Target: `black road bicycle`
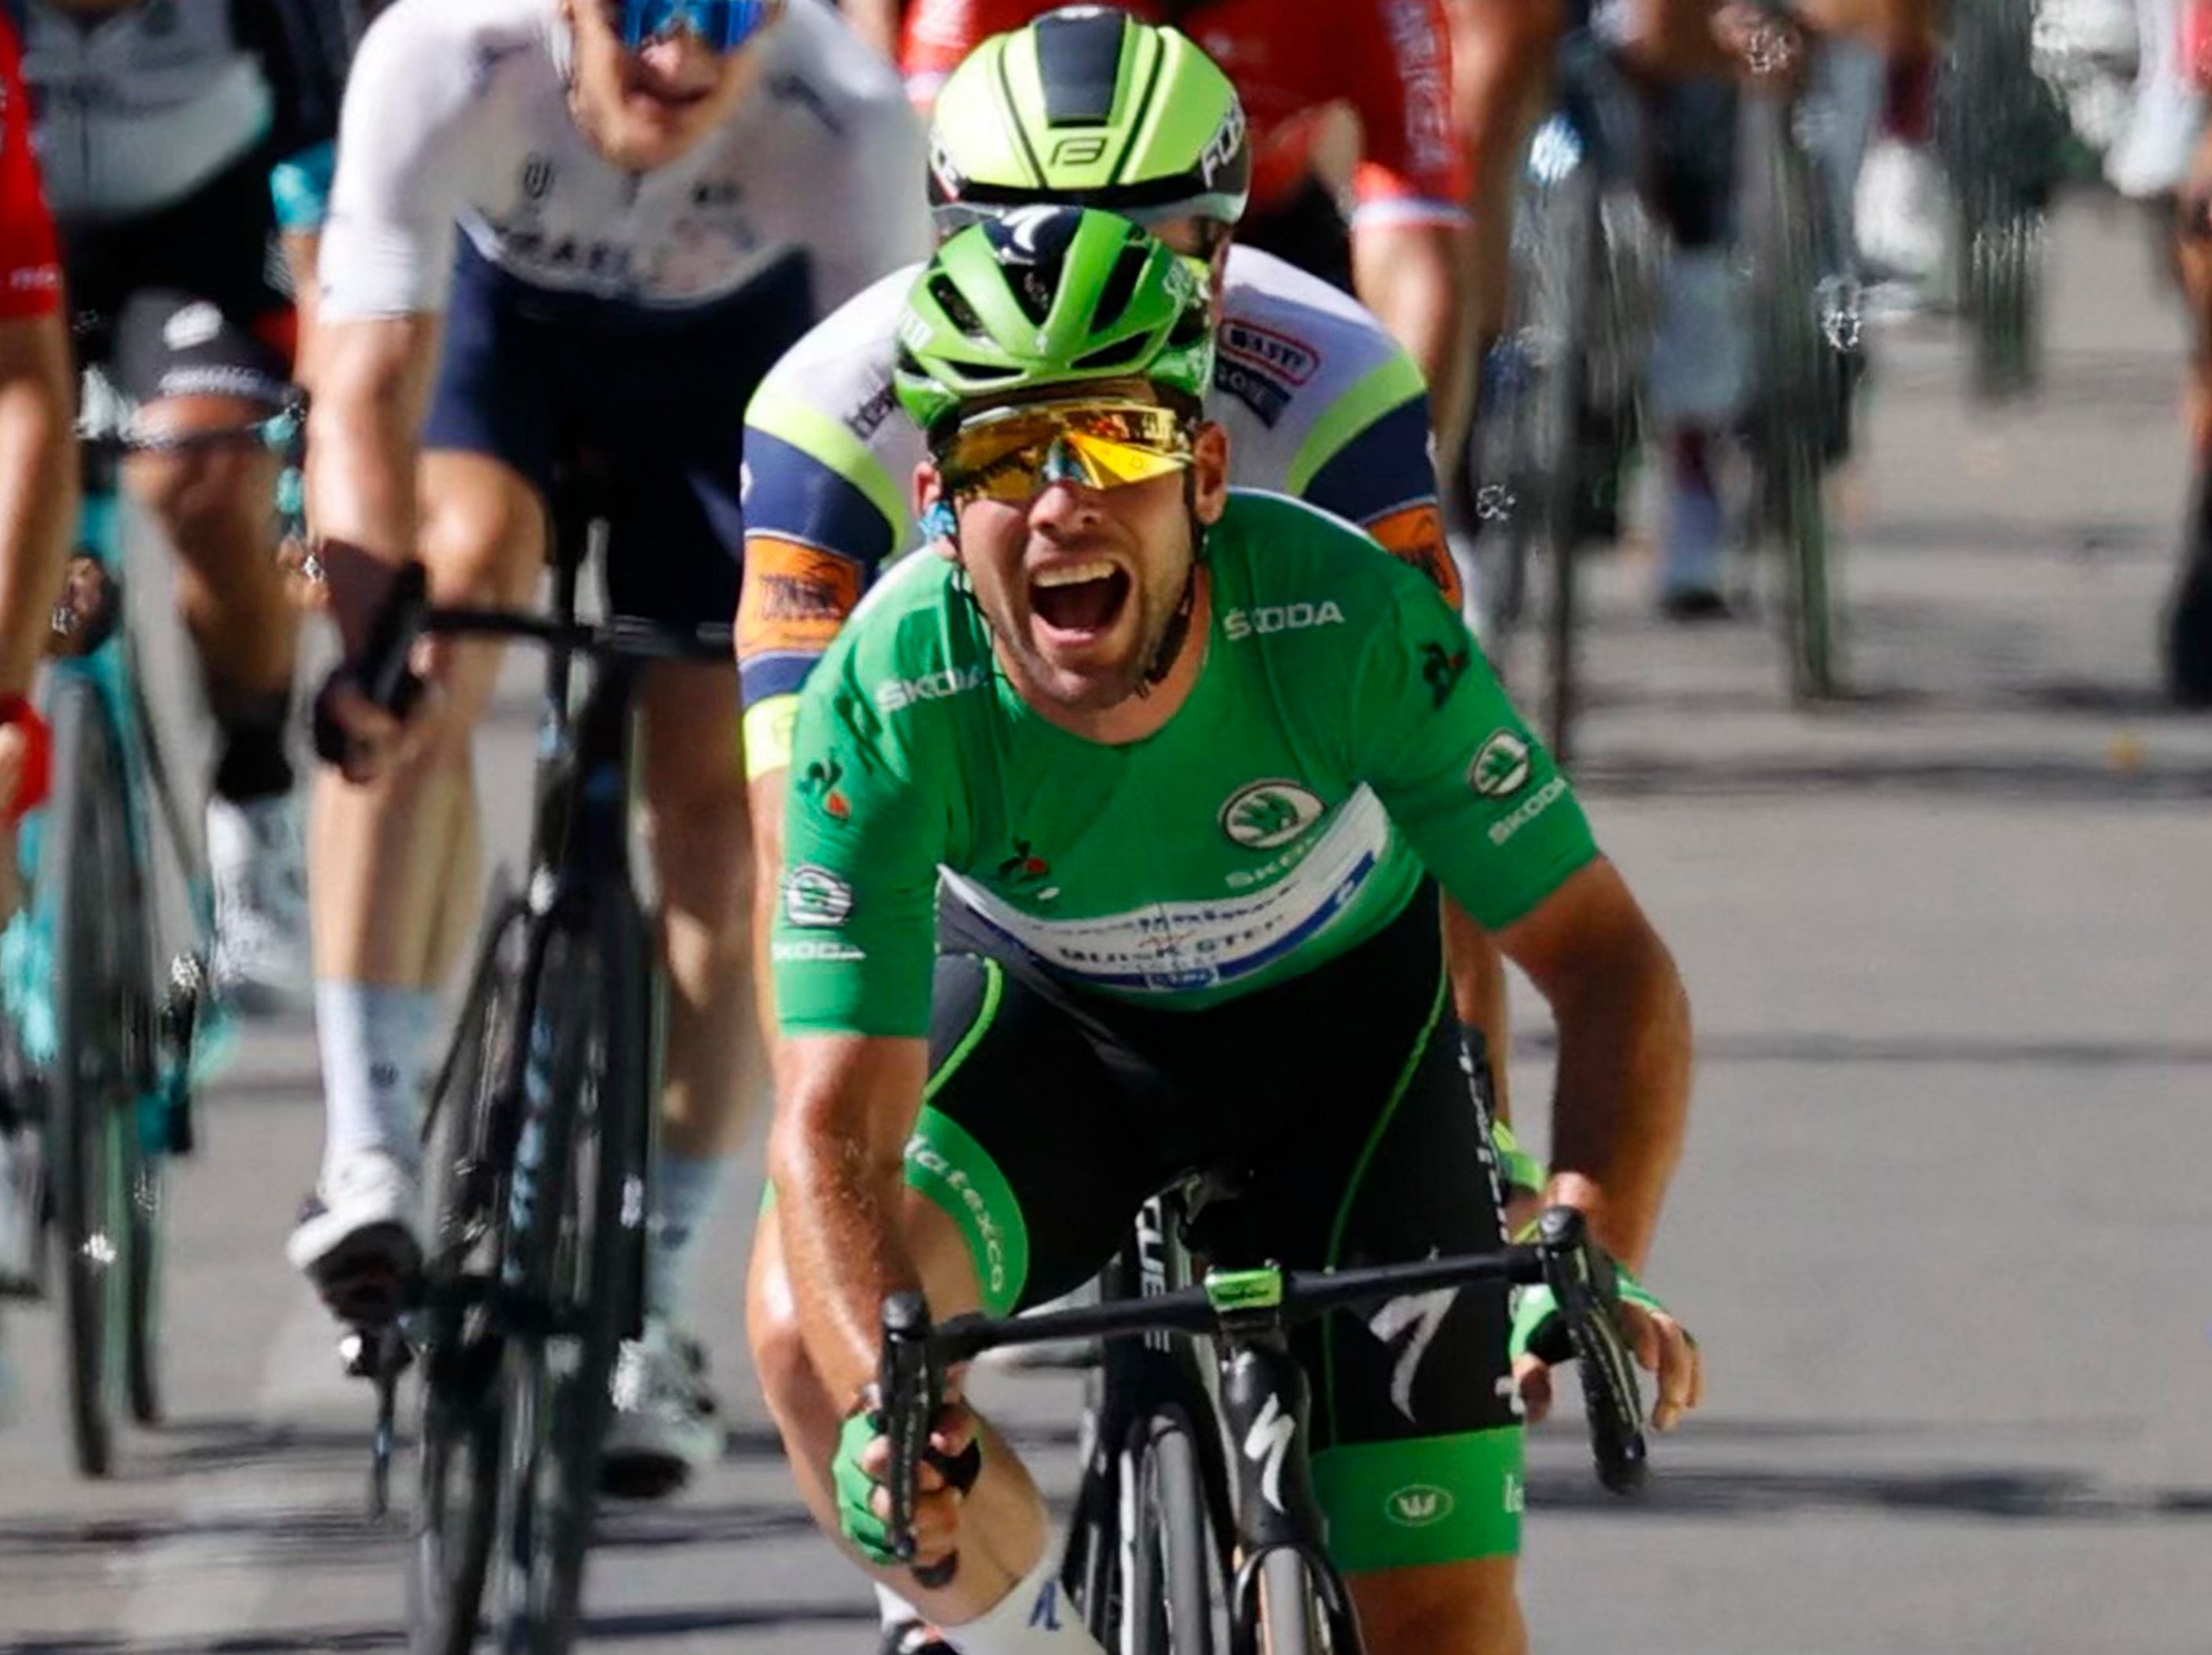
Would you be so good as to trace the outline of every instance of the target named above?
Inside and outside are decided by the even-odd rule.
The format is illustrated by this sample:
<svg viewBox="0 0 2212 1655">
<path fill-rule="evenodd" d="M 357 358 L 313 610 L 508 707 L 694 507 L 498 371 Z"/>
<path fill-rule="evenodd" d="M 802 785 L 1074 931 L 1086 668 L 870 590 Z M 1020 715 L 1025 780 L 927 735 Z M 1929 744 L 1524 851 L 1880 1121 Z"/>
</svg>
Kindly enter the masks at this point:
<svg viewBox="0 0 2212 1655">
<path fill-rule="evenodd" d="M 152 1426 L 162 1417 L 159 1340 L 167 1159 L 193 1148 L 193 1088 L 225 1042 L 209 986 L 213 906 L 200 843 L 148 697 L 138 626 L 131 615 L 118 465 L 127 454 L 229 448 L 295 456 L 305 411 L 298 403 L 240 427 L 166 436 L 137 429 L 128 403 L 96 367 L 83 374 L 78 430 L 85 482 L 76 550 L 52 618 L 40 698 L 52 732 L 52 796 L 23 822 L 21 850 L 26 901 L 0 940 L 0 1132 L 16 1134 L 23 1218 L 52 1235 L 52 1266 L 30 1235 L 28 1274 L 0 1273 L 0 1297 L 56 1295 L 63 1313 L 63 1353 L 75 1462 L 83 1476 L 111 1473 L 119 1418 Z M 80 340 L 102 326 L 89 317 L 77 325 Z"/>
<path fill-rule="evenodd" d="M 1753 550 L 1769 545 L 1780 557 L 1784 652 L 1789 690 L 1800 702 L 1832 698 L 1844 685 L 1834 544 L 1825 500 L 1826 473 L 1850 452 L 1852 399 L 1863 367 L 1863 322 L 1857 283 L 1824 181 L 1802 135 L 1802 101 L 1780 84 L 1750 90 L 1741 101 L 1740 155 L 1741 242 L 1748 264 L 1755 371 L 1747 435 L 1753 481 L 1746 526 Z M 1775 52 L 1802 51 L 1804 36 L 1778 18 L 1772 25 Z"/>
<path fill-rule="evenodd" d="M 1555 110 L 1534 132 L 1515 190 L 1506 330 L 1486 354 L 1469 463 L 1481 536 L 1486 645 L 1502 674 L 1525 697 L 1535 687 L 1523 636 L 1540 633 L 1546 743 L 1563 764 L 1570 758 L 1581 695 L 1577 644 L 1582 546 L 1616 532 L 1627 457 L 1638 441 L 1638 396 L 1650 328 L 1650 271 L 1657 248 L 1635 190 L 1637 105 L 1620 70 L 1586 22 L 1566 31 L 1559 47 Z"/>
<path fill-rule="evenodd" d="M 1286 1272 L 1273 1264 L 1194 1272 L 1190 1248 L 1235 1230 L 1201 1182 L 1147 1206 L 1121 1264 L 1122 1296 L 1093 1305 L 995 1318 L 967 1314 L 933 1326 L 919 1294 L 896 1294 L 884 1305 L 884 1348 L 878 1385 L 891 1450 L 890 1532 L 895 1550 L 911 1557 L 915 1482 L 949 1367 L 990 1349 L 1069 1339 L 1108 1341 L 1094 1388 L 1084 1470 L 1060 1581 L 1102 1646 L 1132 1655 L 1358 1655 L 1362 1647 L 1347 1590 L 1328 1557 L 1309 1471 L 1309 1384 L 1288 1348 L 1287 1329 L 1328 1312 L 1480 1281 L 1549 1284 L 1559 1300 L 1564 1344 L 1542 1354 L 1577 1358 L 1598 1475 L 1616 1493 L 1638 1488 L 1647 1470 L 1638 1390 L 1626 1347 L 1613 1321 L 1614 1272 L 1571 1208 L 1546 1211 L 1536 1244 L 1411 1263 L 1317 1273 Z M 957 1569 L 957 1555 L 915 1573 L 926 1585 L 944 1585 Z"/>
<path fill-rule="evenodd" d="M 1955 194 L 1960 258 L 1958 303 L 1970 335 L 1972 390 L 1980 399 L 1991 403 L 2018 399 L 2034 390 L 2040 371 L 2040 294 L 2047 202 L 2062 175 L 2070 125 L 2058 94 L 2038 70 L 2036 0 L 1964 0 L 1952 9 L 1948 45 L 1937 100 L 1936 143 Z"/>
<path fill-rule="evenodd" d="M 399 1372 L 418 1354 L 422 1371 L 418 1487 L 410 1593 L 410 1646 L 420 1655 L 459 1655 L 473 1647 L 483 1612 L 504 1655 L 562 1655 L 574 1641 L 619 1347 L 641 1332 L 650 1164 L 660 1092 L 660 977 L 651 930 L 637 895 L 631 856 L 633 701 L 641 667 L 653 661 L 730 660 L 729 626 L 674 629 L 620 618 L 596 626 L 575 619 L 579 567 L 607 536 L 594 478 L 580 475 L 556 501 L 551 614 L 427 606 L 420 565 L 409 567 L 353 671 L 380 705 L 399 699 L 408 649 L 421 634 L 528 640 L 548 655 L 527 884 L 519 895 L 495 895 L 423 1128 L 434 1214 L 428 1257 L 396 1324 L 361 1330 L 361 1363 L 380 1392 L 371 1505 L 381 1507 Z M 579 690 L 578 660 L 594 668 Z"/>
</svg>

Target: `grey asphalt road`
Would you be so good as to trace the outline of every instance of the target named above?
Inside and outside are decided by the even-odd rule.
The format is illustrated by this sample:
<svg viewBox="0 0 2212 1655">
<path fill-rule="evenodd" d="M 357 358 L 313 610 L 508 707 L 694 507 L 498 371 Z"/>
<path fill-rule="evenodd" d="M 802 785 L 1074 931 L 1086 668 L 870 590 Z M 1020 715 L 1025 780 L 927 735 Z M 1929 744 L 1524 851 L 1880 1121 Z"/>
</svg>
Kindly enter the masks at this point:
<svg viewBox="0 0 2212 1655">
<path fill-rule="evenodd" d="M 1847 485 L 1854 703 L 1812 715 L 1784 707 L 1776 645 L 1759 626 L 1666 632 L 1644 612 L 1648 565 L 1629 552 L 1604 571 L 1588 648 L 1597 694 L 1581 772 L 1601 832 L 1680 954 L 1701 1029 L 1695 1124 L 1651 1275 L 1701 1334 L 1712 1369 L 1706 1412 L 1660 1450 L 1651 1496 L 1631 1507 L 1595 1489 L 1571 1428 L 1540 1432 L 1532 1451 L 1525 1590 L 1538 1647 L 1727 1655 L 2203 1652 L 2212 1632 L 2212 1338 L 2203 1259 L 2212 1248 L 2212 724 L 2160 709 L 2149 650 L 2184 482 L 2175 391 L 2179 338 L 2134 220 L 2089 206 L 2069 210 L 2056 249 L 2050 394 L 2028 411 L 1996 416 L 1961 406 L 1956 355 L 1939 333 L 1887 342 L 1865 462 Z M 113 1481 L 88 1487 L 65 1471 L 51 1315 L 9 1310 L 5 1335 L 27 1386 L 21 1418 L 0 1439 L 0 1649 L 172 1655 L 374 1651 L 400 1646 L 400 1539 L 362 1515 L 368 1398 L 336 1373 L 330 1331 L 278 1250 L 318 1143 L 317 1084 L 307 1029 L 257 1037 L 207 1110 L 205 1152 L 177 1178 L 167 1428 L 131 1437 Z M 819 1655 L 872 1649 L 869 1600 L 799 1515 L 744 1367 L 736 1305 L 754 1174 L 727 1200 L 702 1302 L 730 1415 L 725 1461 L 680 1503 L 612 1517 L 588 1580 L 592 1648 Z M 1065 1488 L 1073 1434 L 1068 1381 L 1001 1380 L 995 1405 Z M 1524 994 L 1514 1068 L 1524 1120 L 1539 1117 L 1549 1052 L 1541 1007 Z M 528 725 L 517 703 L 494 721 L 491 762 L 519 778 Z"/>
</svg>

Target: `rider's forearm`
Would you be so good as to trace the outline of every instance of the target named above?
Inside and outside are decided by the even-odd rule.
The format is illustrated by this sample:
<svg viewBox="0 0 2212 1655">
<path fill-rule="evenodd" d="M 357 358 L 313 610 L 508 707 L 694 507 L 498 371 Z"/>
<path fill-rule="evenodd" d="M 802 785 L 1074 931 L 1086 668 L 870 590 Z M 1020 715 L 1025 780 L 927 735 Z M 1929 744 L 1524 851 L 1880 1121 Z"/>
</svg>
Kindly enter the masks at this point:
<svg viewBox="0 0 2212 1655">
<path fill-rule="evenodd" d="M 319 230 L 286 230 L 281 234 L 281 248 L 291 283 L 297 322 L 297 345 L 295 362 L 295 380 L 313 393 L 315 384 L 317 326 L 319 306 L 319 290 L 317 283 L 316 265 L 321 239 Z"/>
<path fill-rule="evenodd" d="M 1357 225 L 1352 234 L 1353 274 L 1358 295 L 1412 358 L 1428 385 L 1432 428 L 1437 435 L 1439 455 L 1454 454 L 1468 414 L 1471 386 L 1466 336 L 1472 246 L 1464 223 L 1385 222 Z"/>
<path fill-rule="evenodd" d="M 67 338 L 60 318 L 49 316 L 0 324 L 0 694 L 19 695 L 27 692 L 47 636 L 75 524 L 77 496 Z"/>
<path fill-rule="evenodd" d="M 918 1111 L 927 1074 L 927 1043 L 848 1035 L 799 1035 L 781 1040 L 776 1052 L 777 1107 L 768 1153 L 786 1265 L 805 1346 L 815 1370 L 839 1408 L 848 1408 L 877 1372 L 883 1300 L 890 1294 L 921 1287 L 900 1224 L 904 1188 L 903 1151 Z"/>
<path fill-rule="evenodd" d="M 347 649 L 358 649 L 384 596 L 392 571 L 416 555 L 419 431 L 436 348 L 435 322 L 429 318 L 342 322 L 325 326 L 318 346 L 318 387 L 311 410 L 306 469 L 311 525 L 326 569 L 333 612 Z"/>
<path fill-rule="evenodd" d="M 1588 969 L 1577 973 L 1571 987 L 1553 997 L 1560 1052 L 1548 1199 L 1577 1206 L 1588 1213 L 1599 1241 L 1634 1269 L 1644 1264 L 1685 1135 L 1691 1073 L 1691 1025 L 1686 995 L 1674 961 L 1654 932 L 1641 923 L 1626 927 L 1592 949 Z"/>
</svg>

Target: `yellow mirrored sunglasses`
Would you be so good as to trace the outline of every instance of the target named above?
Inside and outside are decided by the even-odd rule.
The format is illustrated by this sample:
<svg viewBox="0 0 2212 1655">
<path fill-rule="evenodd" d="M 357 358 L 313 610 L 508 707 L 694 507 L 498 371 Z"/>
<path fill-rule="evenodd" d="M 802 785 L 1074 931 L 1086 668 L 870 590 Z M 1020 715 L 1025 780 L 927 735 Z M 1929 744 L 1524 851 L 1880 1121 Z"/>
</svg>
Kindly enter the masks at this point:
<svg viewBox="0 0 2212 1655">
<path fill-rule="evenodd" d="M 1119 401 L 1022 405 L 997 410 L 962 423 L 937 449 L 937 463 L 953 496 L 1023 503 L 1052 484 L 1068 481 L 1103 490 L 1146 481 L 1182 469 L 1192 461 L 1193 435 L 1179 415 L 1158 405 Z"/>
</svg>

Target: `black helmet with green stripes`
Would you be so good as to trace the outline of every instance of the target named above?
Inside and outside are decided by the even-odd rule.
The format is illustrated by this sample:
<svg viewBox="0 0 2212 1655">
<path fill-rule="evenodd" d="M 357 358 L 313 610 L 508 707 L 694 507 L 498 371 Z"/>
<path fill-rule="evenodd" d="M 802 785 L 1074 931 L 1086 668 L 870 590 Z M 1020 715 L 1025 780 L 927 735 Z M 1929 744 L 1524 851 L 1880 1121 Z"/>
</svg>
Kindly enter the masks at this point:
<svg viewBox="0 0 2212 1655">
<path fill-rule="evenodd" d="M 1146 24 L 1111 6 L 1079 5 L 1049 12 L 1022 28 L 988 38 L 959 64 L 938 94 L 931 136 L 929 190 L 939 230 L 946 234 L 982 217 L 1045 199 L 1112 210 L 1148 224 L 1188 216 L 1231 226 L 1242 215 L 1249 195 L 1251 167 L 1244 116 L 1234 88 L 1218 66 L 1181 31 Z"/>
<path fill-rule="evenodd" d="M 1042 205 L 1020 209 L 962 231 L 943 244 L 917 279 L 900 321 L 894 379 L 900 403 L 925 432 L 933 434 L 973 404 L 1036 399 L 1062 389 L 1079 394 L 1096 382 L 1143 378 L 1170 402 L 1194 411 L 1211 382 L 1214 351 L 1206 286 L 1195 264 L 1176 255 L 1124 216 L 1086 209 Z"/>
</svg>

